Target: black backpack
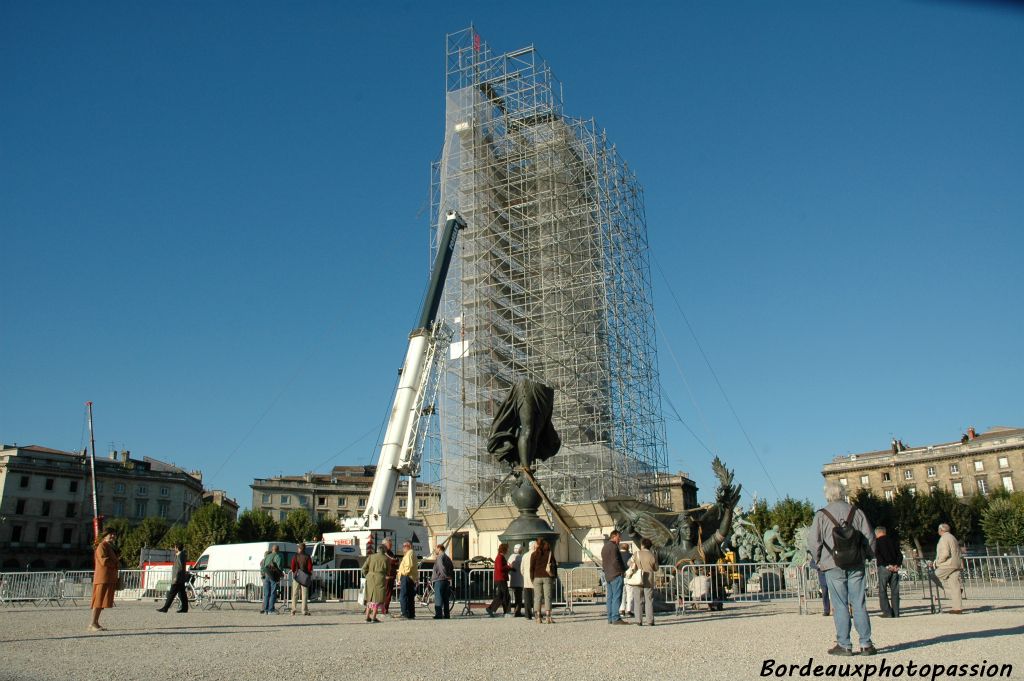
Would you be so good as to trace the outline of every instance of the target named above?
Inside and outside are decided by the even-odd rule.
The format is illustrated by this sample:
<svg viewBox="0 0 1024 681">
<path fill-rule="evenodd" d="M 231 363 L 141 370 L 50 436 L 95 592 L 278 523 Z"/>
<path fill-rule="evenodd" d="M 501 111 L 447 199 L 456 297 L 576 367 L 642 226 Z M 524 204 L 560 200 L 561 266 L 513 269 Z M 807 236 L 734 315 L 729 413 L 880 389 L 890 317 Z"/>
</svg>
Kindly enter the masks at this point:
<svg viewBox="0 0 1024 681">
<path fill-rule="evenodd" d="M 845 521 L 840 522 L 825 509 L 821 509 L 822 513 L 833 522 L 832 537 L 833 543 L 832 547 L 823 541 L 823 546 L 830 552 L 837 567 L 848 570 L 853 570 L 863 568 L 866 557 L 864 549 L 864 536 L 851 524 L 856 511 L 856 507 L 852 507 Z"/>
</svg>

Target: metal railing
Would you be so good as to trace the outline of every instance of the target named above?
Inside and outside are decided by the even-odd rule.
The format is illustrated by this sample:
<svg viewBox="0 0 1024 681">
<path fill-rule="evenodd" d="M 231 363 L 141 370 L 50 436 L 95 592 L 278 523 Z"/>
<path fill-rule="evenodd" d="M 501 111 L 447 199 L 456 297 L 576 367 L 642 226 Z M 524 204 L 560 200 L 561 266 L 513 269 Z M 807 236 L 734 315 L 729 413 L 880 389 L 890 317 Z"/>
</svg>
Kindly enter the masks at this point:
<svg viewBox="0 0 1024 681">
<path fill-rule="evenodd" d="M 707 565 L 697 564 L 682 566 L 678 573 L 676 607 L 677 614 L 695 610 L 703 604 L 714 610 L 726 602 L 781 602 L 793 605 L 798 611 L 803 612 L 808 594 L 806 583 L 807 574 L 804 568 L 772 563 L 742 563 L 738 564 Z M 817 587 L 816 576 L 813 586 Z"/>
</svg>

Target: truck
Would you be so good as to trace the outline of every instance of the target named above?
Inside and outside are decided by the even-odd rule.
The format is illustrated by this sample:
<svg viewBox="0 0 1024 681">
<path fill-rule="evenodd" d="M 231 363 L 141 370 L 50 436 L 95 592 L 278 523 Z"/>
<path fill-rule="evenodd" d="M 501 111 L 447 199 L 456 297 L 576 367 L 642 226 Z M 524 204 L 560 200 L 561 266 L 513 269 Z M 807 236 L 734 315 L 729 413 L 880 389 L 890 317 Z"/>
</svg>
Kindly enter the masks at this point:
<svg viewBox="0 0 1024 681">
<path fill-rule="evenodd" d="M 397 551 L 405 541 L 410 541 L 418 557 L 426 554 L 428 549 L 428 532 L 422 520 L 415 517 L 415 489 L 420 470 L 422 447 L 429 415 L 434 411 L 430 402 L 436 393 L 439 370 L 451 339 L 451 331 L 437 315 L 458 232 L 467 225 L 457 211 L 448 211 L 417 326 L 409 335 L 409 343 L 379 454 L 374 479 L 363 513 L 359 516 L 343 519 L 341 531 L 323 534 L 323 544 L 335 547 L 337 567 L 358 567 L 385 538 L 391 538 Z M 392 507 L 400 479 L 404 476 L 409 480 L 405 516 L 392 515 Z"/>
</svg>

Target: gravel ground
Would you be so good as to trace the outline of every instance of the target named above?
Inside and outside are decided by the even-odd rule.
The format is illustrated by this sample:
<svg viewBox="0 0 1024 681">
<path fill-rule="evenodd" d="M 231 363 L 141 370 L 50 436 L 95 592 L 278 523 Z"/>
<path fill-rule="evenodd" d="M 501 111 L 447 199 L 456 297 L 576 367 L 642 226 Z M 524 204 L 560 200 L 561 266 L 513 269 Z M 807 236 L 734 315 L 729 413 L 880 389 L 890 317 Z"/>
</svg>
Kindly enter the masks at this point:
<svg viewBox="0 0 1024 681">
<path fill-rule="evenodd" d="M 421 613 L 415 621 L 389 620 L 370 626 L 350 606 L 314 604 L 312 617 L 260 616 L 256 605 L 239 605 L 232 609 L 160 614 L 152 603 L 120 603 L 101 618 L 107 632 L 88 633 L 89 611 L 83 607 L 42 608 L 28 607 L 0 609 L 0 679 L 32 680 L 67 679 L 219 679 L 340 679 L 372 673 L 374 678 L 487 680 L 568 679 L 663 679 L 710 678 L 719 681 L 759 678 L 765 658 L 788 664 L 851 662 L 939 664 L 994 662 L 1013 665 L 1013 678 L 1024 678 L 1024 602 L 970 602 L 972 608 L 965 616 L 931 615 L 912 603 L 899 620 L 871 617 L 878 654 L 874 657 L 834 658 L 824 653 L 834 643 L 832 621 L 819 615 L 797 615 L 792 609 L 766 604 L 727 604 L 725 612 L 658 616 L 656 628 L 606 625 L 599 606 L 580 607 L 574 615 L 557 616 L 554 625 L 540 625 L 515 618 L 460 617 L 438 622 Z"/>
</svg>

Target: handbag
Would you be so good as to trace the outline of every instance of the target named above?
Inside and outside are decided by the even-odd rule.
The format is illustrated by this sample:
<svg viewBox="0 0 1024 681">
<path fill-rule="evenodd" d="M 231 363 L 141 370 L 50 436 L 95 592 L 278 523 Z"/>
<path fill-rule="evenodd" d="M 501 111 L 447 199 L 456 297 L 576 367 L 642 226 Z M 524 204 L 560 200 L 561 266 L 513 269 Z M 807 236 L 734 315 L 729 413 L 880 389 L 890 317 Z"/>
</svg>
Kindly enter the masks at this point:
<svg viewBox="0 0 1024 681">
<path fill-rule="evenodd" d="M 311 582 L 311 573 L 301 570 L 297 570 L 294 574 L 294 581 L 300 585 L 304 587 L 309 587 Z"/>
<path fill-rule="evenodd" d="M 625 574 L 625 584 L 629 586 L 644 586 L 644 580 L 643 571 L 639 569 L 634 560 L 631 560 L 628 568 Z"/>
</svg>

